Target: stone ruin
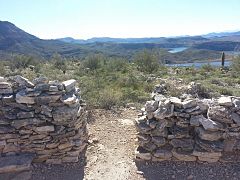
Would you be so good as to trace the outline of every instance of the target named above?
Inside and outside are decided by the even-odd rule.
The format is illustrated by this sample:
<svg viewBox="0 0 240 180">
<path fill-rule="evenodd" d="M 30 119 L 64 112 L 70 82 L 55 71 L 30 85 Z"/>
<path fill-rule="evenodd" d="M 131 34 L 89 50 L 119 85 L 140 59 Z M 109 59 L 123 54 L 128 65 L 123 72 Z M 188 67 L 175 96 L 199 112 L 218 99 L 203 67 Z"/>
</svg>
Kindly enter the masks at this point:
<svg viewBox="0 0 240 180">
<path fill-rule="evenodd" d="M 198 99 L 186 94 L 180 97 L 167 97 L 155 91 L 151 101 L 147 101 L 138 118 L 136 125 L 138 132 L 138 143 L 139 145 L 136 151 L 136 158 L 142 160 L 161 161 L 168 160 L 185 161 L 228 162 L 240 161 L 240 101 L 240 97 L 224 96 L 214 99 Z"/>
<path fill-rule="evenodd" d="M 86 116 L 84 108 L 84 103 L 81 99 L 80 94 L 80 90 L 76 86 L 76 80 L 70 80 L 62 82 L 54 81 L 48 81 L 48 79 L 43 77 L 37 78 L 31 82 L 27 79 L 17 75 L 17 76 L 6 78 L 0 77 L 0 157 L 7 158 L 10 156 L 15 156 L 28 153 L 34 155 L 33 162 L 44 162 L 52 164 L 56 164 L 72 162 L 78 162 L 81 154 L 85 149 L 87 142 Z"/>
</svg>

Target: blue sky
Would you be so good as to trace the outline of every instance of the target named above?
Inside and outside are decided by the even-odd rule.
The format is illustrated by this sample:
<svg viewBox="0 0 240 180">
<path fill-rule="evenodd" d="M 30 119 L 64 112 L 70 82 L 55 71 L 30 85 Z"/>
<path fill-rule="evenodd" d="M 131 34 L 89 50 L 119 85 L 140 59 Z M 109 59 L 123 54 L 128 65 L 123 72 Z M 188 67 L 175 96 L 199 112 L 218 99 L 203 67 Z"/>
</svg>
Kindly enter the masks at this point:
<svg viewBox="0 0 240 180">
<path fill-rule="evenodd" d="M 240 0 L 0 0 L 0 20 L 9 21 L 26 31 L 41 38 L 46 39 L 65 37 L 70 36 L 76 38 L 80 38 L 85 39 L 93 37 L 157 37 L 166 36 L 189 35 L 196 35 L 211 32 L 218 32 L 230 30 L 240 30 Z"/>
</svg>

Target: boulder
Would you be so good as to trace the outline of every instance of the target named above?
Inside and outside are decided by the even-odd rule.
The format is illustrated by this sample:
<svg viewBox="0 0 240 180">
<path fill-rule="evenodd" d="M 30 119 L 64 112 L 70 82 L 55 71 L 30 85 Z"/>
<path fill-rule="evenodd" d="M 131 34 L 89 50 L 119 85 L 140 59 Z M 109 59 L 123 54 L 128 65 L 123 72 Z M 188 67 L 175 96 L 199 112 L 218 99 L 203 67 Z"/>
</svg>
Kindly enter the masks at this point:
<svg viewBox="0 0 240 180">
<path fill-rule="evenodd" d="M 19 86 L 25 86 L 30 88 L 34 87 L 34 84 L 27 79 L 19 75 L 17 75 L 13 77 L 10 77 L 10 79 L 16 82 L 16 84 L 17 82 Z"/>
</svg>

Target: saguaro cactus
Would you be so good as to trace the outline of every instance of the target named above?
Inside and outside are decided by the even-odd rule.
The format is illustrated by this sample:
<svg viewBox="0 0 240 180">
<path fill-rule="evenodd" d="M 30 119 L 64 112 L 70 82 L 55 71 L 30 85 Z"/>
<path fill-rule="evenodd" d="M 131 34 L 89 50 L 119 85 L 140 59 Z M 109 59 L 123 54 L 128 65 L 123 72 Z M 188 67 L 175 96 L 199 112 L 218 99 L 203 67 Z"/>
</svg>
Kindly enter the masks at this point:
<svg viewBox="0 0 240 180">
<path fill-rule="evenodd" d="M 221 60 L 222 67 L 224 67 L 225 61 L 225 53 L 223 52 L 222 51 Z"/>
</svg>

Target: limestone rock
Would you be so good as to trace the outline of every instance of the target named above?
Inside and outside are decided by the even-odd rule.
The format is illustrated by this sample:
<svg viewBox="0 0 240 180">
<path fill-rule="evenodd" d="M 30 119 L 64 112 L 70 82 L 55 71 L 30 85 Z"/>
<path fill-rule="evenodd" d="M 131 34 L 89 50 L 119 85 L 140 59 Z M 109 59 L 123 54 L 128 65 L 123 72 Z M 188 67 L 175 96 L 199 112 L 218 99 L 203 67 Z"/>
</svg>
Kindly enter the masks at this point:
<svg viewBox="0 0 240 180">
<path fill-rule="evenodd" d="M 27 96 L 25 91 L 23 90 L 21 91 L 19 91 L 16 95 L 16 102 L 22 104 L 20 103 L 29 104 L 35 104 L 35 98 L 33 97 L 29 97 Z"/>
<path fill-rule="evenodd" d="M 170 144 L 175 148 L 180 148 L 186 150 L 192 150 L 194 145 L 194 143 L 193 139 L 187 138 L 184 138 L 180 139 L 174 139 L 170 141 Z"/>
<path fill-rule="evenodd" d="M 172 97 L 168 100 L 170 100 L 170 102 L 174 104 L 174 106 L 178 107 L 179 108 L 183 107 L 182 106 L 182 104 L 181 99 L 180 99 L 176 97 Z"/>
<path fill-rule="evenodd" d="M 17 112 L 17 116 L 19 119 L 32 118 L 34 117 L 34 112 L 19 112 L 18 114 Z"/>
<path fill-rule="evenodd" d="M 223 106 L 227 106 L 231 107 L 233 105 L 231 97 L 223 97 L 225 96 L 221 97 L 218 99 L 218 104 Z"/>
<path fill-rule="evenodd" d="M 152 101 L 154 100 L 150 101 L 147 101 L 145 105 L 145 110 L 148 112 L 153 112 L 157 110 L 158 106 L 158 101 Z"/>
<path fill-rule="evenodd" d="M 67 81 L 62 82 L 62 83 L 64 87 L 66 92 L 70 92 L 74 90 L 75 89 L 76 81 L 77 80 L 72 79 Z"/>
<path fill-rule="evenodd" d="M 162 146 L 164 146 L 166 143 L 166 139 L 164 137 L 154 136 L 152 138 L 152 142 L 159 147 Z"/>
<path fill-rule="evenodd" d="M 198 126 L 195 130 L 198 135 L 201 139 L 211 141 L 215 141 L 221 139 L 223 137 L 223 133 L 222 133 L 218 131 L 214 132 L 205 130 L 203 128 L 199 127 Z"/>
<path fill-rule="evenodd" d="M 232 113 L 231 115 L 232 119 L 236 124 L 240 126 L 240 115 L 239 115 L 236 113 Z"/>
<path fill-rule="evenodd" d="M 9 78 L 11 79 L 17 83 L 20 85 L 18 86 L 25 86 L 30 88 L 35 86 L 34 85 L 34 84 L 27 79 L 19 75 L 16 75 L 16 76 Z"/>
<path fill-rule="evenodd" d="M 54 126 L 42 126 L 38 127 L 34 130 L 36 130 L 36 132 L 53 132 L 54 130 Z"/>
<path fill-rule="evenodd" d="M 197 101 L 194 99 L 188 99 L 190 100 L 186 100 L 182 102 L 182 105 L 184 109 L 191 108 L 195 107 L 197 105 Z"/>
<path fill-rule="evenodd" d="M 161 149 L 156 150 L 153 155 L 153 156 L 164 160 L 168 160 L 171 159 L 172 155 L 172 154 L 171 150 L 163 149 L 159 148 Z"/>
<path fill-rule="evenodd" d="M 220 106 L 213 106 L 209 108 L 208 113 L 208 118 L 213 120 L 216 121 L 226 123 L 233 123 L 232 119 L 231 118 L 231 113 L 226 107 Z"/>
<path fill-rule="evenodd" d="M 195 161 L 198 159 L 194 156 L 193 156 L 191 151 L 185 151 L 177 149 L 173 149 L 172 152 L 173 156 L 179 160 L 184 161 Z"/>
</svg>

